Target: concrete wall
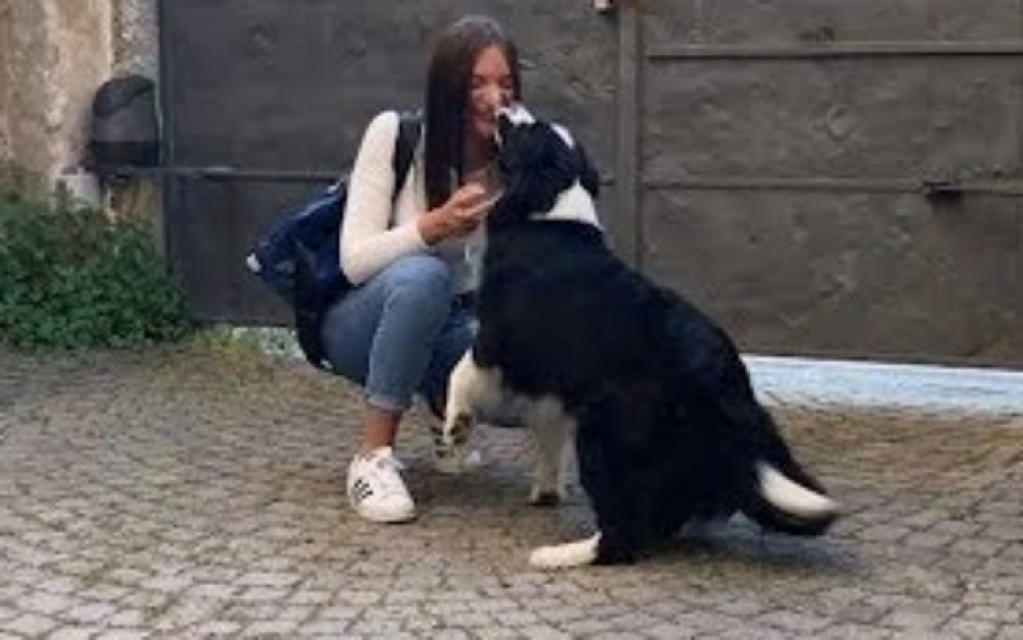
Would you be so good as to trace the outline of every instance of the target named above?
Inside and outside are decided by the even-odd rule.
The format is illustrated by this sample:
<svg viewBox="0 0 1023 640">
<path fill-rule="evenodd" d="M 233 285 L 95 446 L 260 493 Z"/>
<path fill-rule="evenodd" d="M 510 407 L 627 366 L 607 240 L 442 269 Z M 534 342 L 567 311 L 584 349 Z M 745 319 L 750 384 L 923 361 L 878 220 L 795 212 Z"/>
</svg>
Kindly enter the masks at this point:
<svg viewBox="0 0 1023 640">
<path fill-rule="evenodd" d="M 0 0 L 0 163 L 13 166 L 52 181 L 81 165 L 88 127 L 89 108 L 96 87 L 115 73 L 140 72 L 155 77 L 157 65 L 156 0 Z"/>
</svg>

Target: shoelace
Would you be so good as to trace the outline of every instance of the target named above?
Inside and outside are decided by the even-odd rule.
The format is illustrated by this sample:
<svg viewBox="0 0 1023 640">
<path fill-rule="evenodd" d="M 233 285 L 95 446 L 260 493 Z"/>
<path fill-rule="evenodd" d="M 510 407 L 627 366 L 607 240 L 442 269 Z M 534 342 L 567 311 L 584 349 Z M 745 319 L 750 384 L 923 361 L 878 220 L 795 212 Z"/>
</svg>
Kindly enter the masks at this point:
<svg viewBox="0 0 1023 640">
<path fill-rule="evenodd" d="M 407 491 L 399 474 L 404 468 L 401 462 L 393 456 L 383 456 L 370 462 L 369 469 L 373 484 L 378 487 L 383 495 L 405 495 Z"/>
</svg>

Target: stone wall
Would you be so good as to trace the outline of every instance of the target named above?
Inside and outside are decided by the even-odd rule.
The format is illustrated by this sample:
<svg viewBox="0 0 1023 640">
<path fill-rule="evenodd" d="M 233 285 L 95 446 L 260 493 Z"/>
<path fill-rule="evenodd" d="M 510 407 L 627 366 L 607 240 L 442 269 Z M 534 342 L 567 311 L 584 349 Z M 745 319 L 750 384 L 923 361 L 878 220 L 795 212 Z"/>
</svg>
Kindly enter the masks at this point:
<svg viewBox="0 0 1023 640">
<path fill-rule="evenodd" d="M 0 163 L 23 170 L 52 182 L 81 166 L 87 135 L 91 100 L 97 87 L 115 73 L 136 72 L 155 77 L 157 66 L 156 0 L 0 0 Z"/>
</svg>

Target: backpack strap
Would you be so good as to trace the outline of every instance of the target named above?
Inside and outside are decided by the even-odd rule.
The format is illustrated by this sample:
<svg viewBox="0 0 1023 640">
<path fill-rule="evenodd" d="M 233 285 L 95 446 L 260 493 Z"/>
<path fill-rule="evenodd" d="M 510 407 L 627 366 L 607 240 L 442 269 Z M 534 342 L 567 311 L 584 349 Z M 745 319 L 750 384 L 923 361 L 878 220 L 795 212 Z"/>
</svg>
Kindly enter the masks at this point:
<svg viewBox="0 0 1023 640">
<path fill-rule="evenodd" d="M 399 112 L 399 125 L 393 158 L 393 167 L 396 179 L 392 198 L 396 198 L 405 185 L 408 173 L 414 158 L 415 151 L 418 144 L 422 126 L 423 114 L 421 110 Z"/>
</svg>

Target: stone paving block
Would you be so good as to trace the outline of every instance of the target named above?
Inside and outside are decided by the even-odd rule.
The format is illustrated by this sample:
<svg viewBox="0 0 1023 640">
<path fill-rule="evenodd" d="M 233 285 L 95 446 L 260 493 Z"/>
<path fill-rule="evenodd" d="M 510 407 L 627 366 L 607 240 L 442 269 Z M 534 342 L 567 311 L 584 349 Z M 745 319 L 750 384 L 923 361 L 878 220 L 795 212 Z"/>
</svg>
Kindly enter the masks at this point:
<svg viewBox="0 0 1023 640">
<path fill-rule="evenodd" d="M 38 592 L 20 598 L 15 601 L 15 605 L 21 610 L 43 614 L 53 615 L 67 610 L 82 602 L 75 596 L 62 595 L 45 592 Z"/>
<path fill-rule="evenodd" d="M 898 608 L 881 621 L 884 625 L 897 629 L 917 631 L 922 630 L 932 631 L 941 627 L 955 615 L 956 608 L 937 604 L 927 604 L 913 603 L 909 605 Z"/>
<path fill-rule="evenodd" d="M 317 621 L 306 624 L 298 628 L 295 633 L 299 636 L 318 636 L 338 638 L 346 637 L 349 626 L 348 622 L 340 620 L 334 621 Z"/>
<path fill-rule="evenodd" d="M 571 640 L 572 636 L 566 632 L 551 626 L 543 625 L 536 625 L 534 626 L 529 626 L 518 629 L 518 633 L 524 638 L 531 640 Z"/>
<path fill-rule="evenodd" d="M 757 623 L 798 634 L 811 635 L 827 626 L 830 622 L 825 618 L 783 611 L 765 613 L 756 618 Z"/>
<path fill-rule="evenodd" d="M 105 603 L 91 603 L 75 607 L 63 613 L 61 617 L 76 623 L 98 623 L 113 616 L 117 611 L 117 607 L 113 605 Z"/>
<path fill-rule="evenodd" d="M 957 538 L 951 534 L 942 533 L 929 530 L 910 533 L 903 538 L 902 542 L 908 546 L 917 547 L 925 549 L 940 549 L 949 547 Z"/>
<path fill-rule="evenodd" d="M 234 636 L 240 633 L 242 625 L 236 622 L 216 620 L 210 620 L 202 623 L 194 628 L 192 633 L 199 637 L 203 637 Z"/>
<path fill-rule="evenodd" d="M 184 599 L 176 601 L 167 608 L 159 613 L 150 623 L 154 629 L 165 633 L 180 629 L 194 626 L 220 613 L 225 606 L 221 601 L 206 599 Z"/>
<path fill-rule="evenodd" d="M 894 631 L 892 637 L 898 640 L 933 640 L 939 635 L 932 629 L 927 629 L 913 628 L 911 629 L 898 629 Z"/>
<path fill-rule="evenodd" d="M 757 640 L 791 640 L 792 634 L 775 629 L 757 626 L 739 625 L 740 626 L 731 627 L 721 633 L 714 636 L 713 637 L 719 640 L 739 640 L 745 638 L 757 638 Z"/>
<path fill-rule="evenodd" d="M 994 623 L 965 619 L 952 620 L 942 628 L 941 633 L 950 635 L 957 638 L 964 638 L 972 640 L 986 640 L 994 637 L 1000 629 L 1000 625 Z"/>
<path fill-rule="evenodd" d="M 245 628 L 241 634 L 244 637 L 287 637 L 294 634 L 300 626 L 298 622 L 294 621 L 280 620 L 264 621 L 251 624 Z"/>
<path fill-rule="evenodd" d="M 645 629 L 646 636 L 655 640 L 688 640 L 700 637 L 699 633 L 693 630 L 671 624 L 662 624 Z"/>
<path fill-rule="evenodd" d="M 1012 598 L 1003 598 L 1000 603 L 1009 603 L 1002 606 L 997 606 L 989 604 L 985 605 L 971 605 L 966 607 L 962 612 L 962 618 L 981 621 L 989 621 L 999 623 L 1016 623 L 1023 622 L 1023 612 L 1021 612 L 1017 601 Z"/>
<path fill-rule="evenodd" d="M 354 607 L 350 605 L 333 603 L 326 606 L 318 610 L 315 615 L 317 619 L 332 620 L 350 620 L 360 616 L 363 610 L 361 607 Z"/>
<path fill-rule="evenodd" d="M 143 610 L 131 609 L 120 609 L 105 621 L 106 626 L 117 627 L 139 628 L 146 625 L 151 617 L 151 614 Z"/>
<path fill-rule="evenodd" d="M 747 619 L 720 614 L 713 612 L 697 612 L 680 615 L 674 619 L 673 623 L 683 628 L 692 630 L 712 635 L 742 625 Z"/>
<path fill-rule="evenodd" d="M 31 637 L 40 637 L 44 634 L 49 632 L 60 626 L 58 621 L 49 617 L 31 613 L 23 614 L 18 617 L 4 622 L 1 628 L 5 631 Z"/>
<path fill-rule="evenodd" d="M 995 637 L 995 640 L 1023 640 L 1023 625 L 1008 625 L 1001 628 Z"/>
<path fill-rule="evenodd" d="M 351 632 L 358 635 L 363 635 L 375 637 L 390 637 L 397 634 L 402 631 L 400 622 L 389 620 L 377 620 L 373 621 L 367 620 L 356 620 L 350 627 Z"/>
<path fill-rule="evenodd" d="M 894 633 L 888 629 L 865 625 L 845 623 L 841 623 L 820 631 L 816 636 L 820 640 L 887 640 L 894 637 Z"/>
<path fill-rule="evenodd" d="M 474 631 L 475 637 L 481 640 L 521 640 L 526 637 L 519 629 L 511 629 L 500 627 L 494 627 L 486 629 Z"/>
<path fill-rule="evenodd" d="M 95 637 L 102 631 L 102 627 L 70 626 L 60 628 L 46 636 L 47 640 L 89 640 Z"/>
</svg>

